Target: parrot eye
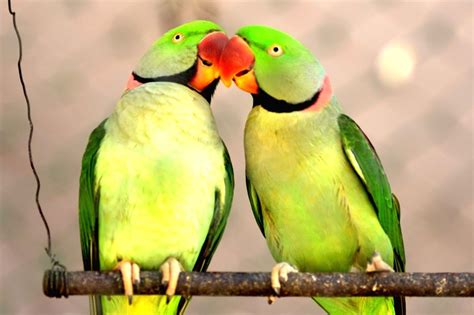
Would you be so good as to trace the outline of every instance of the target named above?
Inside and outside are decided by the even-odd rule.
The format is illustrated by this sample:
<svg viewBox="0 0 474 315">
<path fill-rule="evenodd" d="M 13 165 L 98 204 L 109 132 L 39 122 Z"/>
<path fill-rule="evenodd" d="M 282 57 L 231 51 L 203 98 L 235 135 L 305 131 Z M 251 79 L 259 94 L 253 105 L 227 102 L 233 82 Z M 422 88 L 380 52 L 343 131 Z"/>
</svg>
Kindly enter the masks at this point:
<svg viewBox="0 0 474 315">
<path fill-rule="evenodd" d="M 282 47 L 276 44 L 270 46 L 267 51 L 271 56 L 276 57 L 281 56 L 283 54 L 283 50 Z"/>
<path fill-rule="evenodd" d="M 175 43 L 177 43 L 183 40 L 184 39 L 184 35 L 181 33 L 176 33 L 173 37 L 172 41 Z"/>
</svg>

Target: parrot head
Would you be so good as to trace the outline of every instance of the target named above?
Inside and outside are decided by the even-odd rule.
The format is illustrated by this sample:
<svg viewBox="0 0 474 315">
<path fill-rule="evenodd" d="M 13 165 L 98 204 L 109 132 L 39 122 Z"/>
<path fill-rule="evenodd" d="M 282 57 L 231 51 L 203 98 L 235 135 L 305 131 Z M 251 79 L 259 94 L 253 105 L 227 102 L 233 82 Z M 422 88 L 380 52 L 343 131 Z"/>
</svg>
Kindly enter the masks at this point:
<svg viewBox="0 0 474 315">
<path fill-rule="evenodd" d="M 322 66 L 309 50 L 302 44 L 288 34 L 266 26 L 244 26 L 228 42 L 222 53 L 219 66 L 222 81 L 228 88 L 232 81 L 241 89 L 252 94 L 254 101 L 254 105 L 272 105 L 272 110 L 278 112 L 287 112 L 304 109 L 314 104 L 328 101 L 332 93 L 329 81 Z"/>
<path fill-rule="evenodd" d="M 150 82 L 166 81 L 167 82 L 174 82 L 189 86 L 202 94 L 209 100 L 219 80 L 219 70 L 218 65 L 221 53 L 228 40 L 221 27 L 216 24 L 209 21 L 197 20 L 179 26 L 166 32 L 163 36 L 156 41 L 140 60 L 138 64 L 129 79 L 126 90 L 132 89 L 139 85 Z"/>
</svg>

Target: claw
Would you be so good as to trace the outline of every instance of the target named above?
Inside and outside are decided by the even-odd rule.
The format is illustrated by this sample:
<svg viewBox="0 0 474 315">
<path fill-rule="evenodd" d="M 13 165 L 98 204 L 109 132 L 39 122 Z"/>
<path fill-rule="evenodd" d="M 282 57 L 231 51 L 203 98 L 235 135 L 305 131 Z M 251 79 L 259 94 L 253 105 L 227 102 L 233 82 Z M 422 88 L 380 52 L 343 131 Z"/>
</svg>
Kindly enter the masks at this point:
<svg viewBox="0 0 474 315">
<path fill-rule="evenodd" d="M 124 289 L 124 292 L 127 297 L 129 305 L 131 305 L 133 301 L 133 284 L 138 284 L 140 281 L 140 269 L 138 265 L 129 261 L 122 260 L 115 266 L 114 270 L 118 270 L 121 272 Z"/>
<path fill-rule="evenodd" d="M 132 275 L 133 283 L 134 285 L 138 285 L 140 282 L 140 270 L 139 266 L 135 263 L 133 263 L 132 266 Z"/>
<path fill-rule="evenodd" d="M 272 295 L 268 297 L 268 304 L 271 305 L 276 301 L 278 297 L 274 295 Z"/>
<path fill-rule="evenodd" d="M 162 285 L 168 286 L 170 275 L 170 264 L 166 261 L 160 266 L 160 270 L 162 273 L 162 282 L 161 280 Z"/>
<path fill-rule="evenodd" d="M 391 266 L 386 263 L 382 258 L 378 252 L 375 252 L 371 258 L 371 260 L 367 263 L 366 272 L 394 272 L 394 271 Z"/>
<path fill-rule="evenodd" d="M 179 261 L 172 257 L 170 257 L 161 265 L 160 270 L 162 273 L 162 284 L 167 286 L 166 292 L 167 300 L 167 305 L 171 299 L 175 294 L 180 272 L 185 270 L 179 262 Z"/>
<path fill-rule="evenodd" d="M 275 302 L 278 296 L 279 298 L 281 291 L 281 282 L 286 282 L 288 279 L 288 273 L 293 272 L 298 272 L 298 270 L 289 264 L 285 262 L 282 262 L 277 264 L 272 268 L 271 277 L 271 282 L 273 290 L 274 291 L 276 295 L 272 295 L 268 297 L 268 303 L 271 304 Z"/>
</svg>

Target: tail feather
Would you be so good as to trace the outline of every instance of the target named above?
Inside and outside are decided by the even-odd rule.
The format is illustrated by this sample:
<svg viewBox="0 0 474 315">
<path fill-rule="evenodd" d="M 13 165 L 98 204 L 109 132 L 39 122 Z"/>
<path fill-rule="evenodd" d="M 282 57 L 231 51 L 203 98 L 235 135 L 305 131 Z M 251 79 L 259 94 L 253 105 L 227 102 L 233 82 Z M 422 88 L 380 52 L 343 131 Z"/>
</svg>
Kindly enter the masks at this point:
<svg viewBox="0 0 474 315">
<path fill-rule="evenodd" d="M 395 314 L 398 315 L 405 315 L 406 313 L 406 304 L 405 297 L 402 297 L 398 296 L 393 298 L 394 300 Z"/>
<path fill-rule="evenodd" d="M 92 295 L 94 296 L 90 296 L 89 301 L 90 314 L 93 315 L 103 315 L 102 308 L 101 297 L 97 295 Z"/>
<path fill-rule="evenodd" d="M 405 313 L 399 313 L 395 311 L 393 298 L 389 297 L 349 297 L 333 298 L 313 297 L 313 300 L 317 303 L 330 315 L 359 315 L 363 314 L 372 315 L 385 315 L 389 314 L 398 315 Z"/>
<path fill-rule="evenodd" d="M 101 315 L 105 314 L 116 315 L 149 314 L 172 315 L 179 315 L 183 314 L 189 300 L 180 296 L 174 296 L 167 304 L 167 300 L 166 296 L 160 295 L 151 295 L 143 296 L 137 295 L 133 296 L 133 303 L 130 305 L 126 296 L 116 296 L 92 296 L 90 299 L 91 314 L 96 315 Z"/>
</svg>

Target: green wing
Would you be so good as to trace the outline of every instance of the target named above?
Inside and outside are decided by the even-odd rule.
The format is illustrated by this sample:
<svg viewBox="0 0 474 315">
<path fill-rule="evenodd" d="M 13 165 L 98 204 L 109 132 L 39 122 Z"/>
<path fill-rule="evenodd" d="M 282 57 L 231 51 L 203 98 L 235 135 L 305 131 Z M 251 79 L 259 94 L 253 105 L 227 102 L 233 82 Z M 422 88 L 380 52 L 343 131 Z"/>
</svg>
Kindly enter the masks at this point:
<svg viewBox="0 0 474 315">
<path fill-rule="evenodd" d="M 394 253 L 394 270 L 400 272 L 405 272 L 405 258 L 404 247 L 400 223 L 400 208 L 398 200 L 392 193 L 388 180 L 374 148 L 367 137 L 356 123 L 347 115 L 341 114 L 338 119 L 338 123 L 341 134 L 343 149 L 353 168 L 365 186 L 375 207 L 380 224 L 391 241 Z M 404 314 L 405 303 L 403 298 L 395 298 L 395 306 L 398 314 Z"/>
<path fill-rule="evenodd" d="M 226 175 L 224 180 L 225 186 L 224 192 L 217 188 L 215 192 L 215 205 L 214 214 L 207 237 L 196 262 L 193 269 L 195 271 L 206 271 L 213 255 L 222 237 L 223 233 L 229 215 L 233 197 L 234 185 L 234 179 L 233 170 L 229 154 L 225 146 L 224 149 L 223 155 L 225 166 Z"/>
<path fill-rule="evenodd" d="M 247 191 L 252 210 L 255 219 L 261 232 L 265 238 L 262 211 L 262 205 L 259 198 L 257 193 L 253 187 L 253 186 L 248 178 L 246 176 L 246 183 Z"/>
<path fill-rule="evenodd" d="M 224 191 L 222 191 L 218 188 L 216 188 L 215 195 L 215 205 L 213 218 L 209 230 L 208 234 L 204 242 L 197 260 L 192 271 L 206 271 L 210 263 L 212 257 L 222 237 L 230 211 L 233 197 L 234 187 L 234 177 L 232 165 L 227 149 L 224 144 L 223 158 L 226 172 L 224 180 Z M 191 298 L 182 298 L 179 303 L 177 314 L 184 314 L 186 308 Z"/>
<path fill-rule="evenodd" d="M 82 169 L 80 179 L 79 206 L 79 217 L 80 235 L 84 270 L 100 270 L 99 259 L 98 236 L 98 215 L 99 193 L 95 186 L 95 166 L 97 157 L 97 153 L 105 133 L 104 126 L 106 119 L 91 133 L 82 161 Z M 100 297 L 92 296 L 90 305 L 92 314 L 101 314 Z"/>
</svg>

